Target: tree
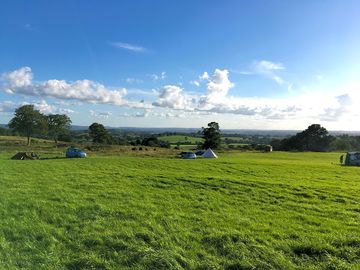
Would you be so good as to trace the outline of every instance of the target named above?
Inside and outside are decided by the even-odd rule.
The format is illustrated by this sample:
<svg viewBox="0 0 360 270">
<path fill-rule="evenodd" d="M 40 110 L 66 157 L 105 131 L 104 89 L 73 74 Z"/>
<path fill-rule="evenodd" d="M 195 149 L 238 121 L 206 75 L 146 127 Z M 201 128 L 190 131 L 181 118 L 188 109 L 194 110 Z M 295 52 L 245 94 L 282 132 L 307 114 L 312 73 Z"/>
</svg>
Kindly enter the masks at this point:
<svg viewBox="0 0 360 270">
<path fill-rule="evenodd" d="M 92 138 L 94 143 L 107 143 L 111 137 L 108 132 L 102 124 L 96 123 L 94 123 L 89 126 L 89 134 L 91 138 Z"/>
<path fill-rule="evenodd" d="M 204 139 L 204 143 L 203 146 L 205 149 L 212 148 L 216 149 L 216 148 L 220 147 L 221 137 L 219 126 L 220 125 L 216 122 L 210 122 L 212 123 L 208 123 L 208 127 L 206 128 L 202 128 L 202 134 Z"/>
<path fill-rule="evenodd" d="M 334 137 L 328 134 L 328 132 L 325 128 L 318 124 L 312 124 L 312 125 L 302 132 L 299 134 L 302 136 L 303 140 L 302 139 L 305 149 L 305 150 L 314 151 L 324 151 L 328 150 L 329 147 L 331 142 L 333 141 Z"/>
<path fill-rule="evenodd" d="M 38 134 L 45 133 L 47 128 L 47 121 L 45 116 L 39 111 L 34 108 L 34 105 L 25 105 L 20 107 L 15 110 L 15 115 L 9 122 L 8 126 L 14 130 L 27 137 L 27 145 L 30 146 L 30 139 L 32 135 L 38 133 Z"/>
<path fill-rule="evenodd" d="M 49 135 L 53 138 L 56 144 L 57 144 L 59 135 L 62 134 L 68 133 L 72 121 L 71 120 L 67 115 L 55 114 L 51 114 L 47 116 L 48 126 Z"/>
<path fill-rule="evenodd" d="M 288 150 L 309 151 L 317 151 L 315 152 L 324 151 L 328 151 L 332 142 L 333 142 L 335 138 L 333 136 L 329 135 L 327 130 L 323 127 L 318 124 L 312 124 L 305 130 L 289 138 L 285 139 L 281 141 L 280 149 L 288 151 Z"/>
</svg>

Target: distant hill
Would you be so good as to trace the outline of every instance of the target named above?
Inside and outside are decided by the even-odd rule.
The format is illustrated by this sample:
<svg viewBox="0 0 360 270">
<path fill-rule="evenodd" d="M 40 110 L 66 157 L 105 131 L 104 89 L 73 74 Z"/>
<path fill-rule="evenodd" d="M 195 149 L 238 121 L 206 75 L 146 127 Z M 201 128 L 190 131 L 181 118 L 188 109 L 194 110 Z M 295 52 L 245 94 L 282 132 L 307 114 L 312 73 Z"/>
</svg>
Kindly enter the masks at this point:
<svg viewBox="0 0 360 270">
<path fill-rule="evenodd" d="M 301 130 L 271 130 L 249 129 L 221 129 L 222 134 L 233 134 L 250 135 L 267 136 L 282 137 L 295 135 L 297 133 Z M 165 128 L 153 128 L 131 127 L 111 127 L 107 126 L 106 128 L 110 130 L 117 131 L 124 131 L 142 133 L 163 133 L 167 132 L 178 133 L 195 133 L 201 130 L 200 128 L 171 128 L 173 127 Z M 360 131 L 342 131 L 329 131 L 330 134 L 335 135 L 339 135 L 346 134 L 354 136 L 360 136 Z M 70 130 L 77 131 L 88 130 L 88 126 L 72 125 Z M 8 128 L 6 124 L 0 124 L 0 127 L 4 128 Z"/>
</svg>

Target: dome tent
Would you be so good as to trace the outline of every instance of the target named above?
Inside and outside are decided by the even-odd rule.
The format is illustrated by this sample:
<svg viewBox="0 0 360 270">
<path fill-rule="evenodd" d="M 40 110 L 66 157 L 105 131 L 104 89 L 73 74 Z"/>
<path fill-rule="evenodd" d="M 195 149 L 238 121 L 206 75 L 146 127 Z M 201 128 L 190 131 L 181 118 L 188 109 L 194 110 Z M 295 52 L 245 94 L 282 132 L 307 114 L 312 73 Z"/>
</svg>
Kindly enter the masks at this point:
<svg viewBox="0 0 360 270">
<path fill-rule="evenodd" d="M 210 148 L 206 150 L 202 156 L 204 158 L 218 158 L 218 156 L 213 152 L 211 148 Z"/>
</svg>

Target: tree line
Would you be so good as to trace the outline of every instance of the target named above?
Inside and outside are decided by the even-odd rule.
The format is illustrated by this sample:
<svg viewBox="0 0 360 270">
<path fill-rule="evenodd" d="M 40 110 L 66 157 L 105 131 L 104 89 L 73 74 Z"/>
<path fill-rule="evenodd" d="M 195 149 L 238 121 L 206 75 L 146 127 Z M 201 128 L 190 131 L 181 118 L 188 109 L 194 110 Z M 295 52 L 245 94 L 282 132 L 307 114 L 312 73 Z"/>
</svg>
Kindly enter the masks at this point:
<svg viewBox="0 0 360 270">
<path fill-rule="evenodd" d="M 313 124 L 303 131 L 295 135 L 281 140 L 276 138 L 269 143 L 274 147 L 274 150 L 287 151 L 312 151 L 316 152 L 337 151 L 360 151 L 360 136 L 339 135 L 337 136 L 330 135 L 326 128 L 322 127 L 317 124 Z"/>
<path fill-rule="evenodd" d="M 16 109 L 14 117 L 10 121 L 8 125 L 10 128 L 27 138 L 27 145 L 30 145 L 31 141 L 31 137 L 35 134 L 47 134 L 53 138 L 56 144 L 58 141 L 58 136 L 62 133 L 66 132 L 70 129 L 71 119 L 67 115 L 63 114 L 55 114 L 43 115 L 40 111 L 35 109 L 33 105 L 25 105 Z"/>
<path fill-rule="evenodd" d="M 0 129 L 0 134 L 10 135 L 14 132 L 26 137 L 28 147 L 31 143 L 31 137 L 35 135 L 46 135 L 51 137 L 57 145 L 59 138 L 71 141 L 70 129 L 72 121 L 66 114 L 50 114 L 46 115 L 35 109 L 34 105 L 23 105 L 15 110 L 14 117 L 9 121 L 8 125 L 12 132 L 8 132 L 4 129 Z M 91 138 L 92 142 L 96 144 L 129 144 L 128 141 L 123 142 L 118 138 L 116 138 L 110 134 L 108 130 L 101 123 L 93 123 L 89 126 L 87 135 Z M 141 144 L 142 145 L 147 146 L 170 147 L 170 143 L 161 141 L 155 136 L 149 136 L 151 137 L 146 137 L 139 141 L 132 142 L 133 145 Z"/>
<path fill-rule="evenodd" d="M 6 129 L 0 128 L 0 135 L 11 135 L 12 132 L 16 132 L 21 135 L 27 137 L 27 145 L 30 145 L 32 136 L 37 135 L 45 135 L 52 138 L 56 144 L 61 140 L 71 141 L 74 134 L 70 134 L 71 119 L 66 114 L 52 114 L 44 115 L 32 105 L 23 105 L 15 110 L 14 117 L 9 121 L 8 125 L 11 131 L 7 131 Z M 292 136 L 282 139 L 274 139 L 269 142 L 275 150 L 288 151 L 337 151 L 360 150 L 360 136 L 351 136 L 347 135 L 335 136 L 330 135 L 327 129 L 318 124 L 312 124 L 307 129 Z M 101 123 L 93 123 L 88 127 L 88 132 L 81 136 L 91 139 L 93 143 L 102 144 L 139 145 L 159 147 L 170 147 L 169 143 L 158 139 L 157 135 L 151 135 L 135 138 L 137 139 L 114 137 Z M 197 147 L 205 149 L 210 148 L 217 149 L 221 147 L 221 134 L 218 122 L 210 122 L 207 126 L 201 129 L 200 134 L 205 141 Z M 250 142 L 251 149 L 258 149 L 254 142 Z M 229 138 L 225 143 L 229 144 Z"/>
</svg>

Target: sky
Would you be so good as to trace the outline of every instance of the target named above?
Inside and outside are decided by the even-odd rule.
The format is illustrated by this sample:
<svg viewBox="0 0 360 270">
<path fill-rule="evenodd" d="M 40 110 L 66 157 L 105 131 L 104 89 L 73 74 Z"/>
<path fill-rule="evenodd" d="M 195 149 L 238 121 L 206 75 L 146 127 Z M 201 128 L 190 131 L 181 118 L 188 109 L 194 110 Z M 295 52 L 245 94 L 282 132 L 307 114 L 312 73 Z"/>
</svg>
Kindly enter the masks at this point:
<svg viewBox="0 0 360 270">
<path fill-rule="evenodd" d="M 318 123 L 330 130 L 360 130 L 360 0 L 350 0 L 280 0 L 231 0 L 163 1 L 157 0 L 107 1 L 72 0 L 52 1 L 27 1 L 10 0 L 1 2 L 0 15 L 0 123 L 7 124 L 16 108 L 25 104 L 34 104 L 36 108 L 45 114 L 61 113 L 69 115 L 75 125 L 87 126 L 94 122 L 114 127 L 184 127 L 199 128 L 212 121 L 218 122 L 221 128 L 234 129 L 304 129 L 311 124 Z"/>
</svg>

